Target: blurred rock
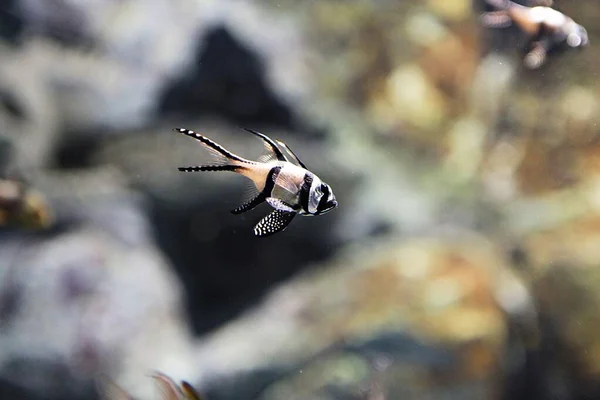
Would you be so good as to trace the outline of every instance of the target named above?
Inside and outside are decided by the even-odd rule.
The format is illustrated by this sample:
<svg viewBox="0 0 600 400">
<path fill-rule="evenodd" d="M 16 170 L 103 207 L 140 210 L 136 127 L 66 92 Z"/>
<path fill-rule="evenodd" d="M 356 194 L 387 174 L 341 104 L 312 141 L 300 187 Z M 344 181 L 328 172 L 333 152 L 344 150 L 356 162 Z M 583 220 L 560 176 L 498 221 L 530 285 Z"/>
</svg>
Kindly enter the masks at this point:
<svg viewBox="0 0 600 400">
<path fill-rule="evenodd" d="M 419 393 L 442 398 L 498 398 L 503 372 L 502 361 L 507 344 L 507 329 L 512 315 L 535 319 L 535 311 L 525 288 L 509 271 L 491 244 L 479 238 L 465 237 L 461 239 L 418 239 L 357 246 L 336 257 L 326 269 L 313 271 L 277 289 L 254 311 L 218 330 L 206 340 L 197 356 L 201 361 L 200 388 L 211 387 L 217 398 L 230 399 L 250 398 L 262 387 L 269 388 L 258 398 L 361 398 L 360 393 L 375 383 L 390 398 Z M 376 372 L 382 362 L 385 372 Z M 456 393 L 446 397 L 442 393 Z"/>
<path fill-rule="evenodd" d="M 166 261 L 155 247 L 139 203 L 122 189 L 117 192 L 114 179 L 88 175 L 89 186 L 80 176 L 70 182 L 77 185 L 69 189 L 69 179 L 63 179 L 50 186 L 58 220 L 53 230 L 40 233 L 21 234 L 5 232 L 1 240 L 2 264 L 2 286 L 0 290 L 0 376 L 34 393 L 49 395 L 54 398 L 78 398 L 91 389 L 91 379 L 100 371 L 115 377 L 134 393 L 147 396 L 152 392 L 143 375 L 156 367 L 176 376 L 194 376 L 190 355 L 191 341 L 186 322 L 181 313 L 181 290 Z"/>
<path fill-rule="evenodd" d="M 0 138 L 5 138 L 12 147 L 10 169 L 18 168 L 26 171 L 45 165 L 49 162 L 58 134 L 59 115 L 50 91 L 45 83 L 35 54 L 25 52 L 0 45 L 0 56 L 3 61 L 0 66 Z"/>
<path fill-rule="evenodd" d="M 588 51 L 557 54 L 537 74 L 518 68 L 514 70 L 514 77 L 501 99 L 495 118 L 491 120 L 494 132 L 490 137 L 489 147 L 483 151 L 481 177 L 485 186 L 484 195 L 498 205 L 504 221 L 501 228 L 519 244 L 521 256 L 518 265 L 538 307 L 540 318 L 540 344 L 531 363 L 520 374 L 538 383 L 535 391 L 540 398 L 559 397 L 581 399 L 597 398 L 600 392 L 598 358 L 593 349 L 598 346 L 595 337 L 589 333 L 595 331 L 598 287 L 596 283 L 598 226 L 598 178 L 597 174 L 598 144 L 598 104 L 596 71 L 589 67 L 597 61 L 598 52 Z M 586 5 L 561 3 L 561 10 L 587 26 L 591 26 L 597 13 Z M 598 34 L 591 27 L 590 40 L 597 40 Z"/>
<path fill-rule="evenodd" d="M 560 380 L 568 391 L 576 398 L 594 398 L 600 394 L 600 359 L 596 350 L 600 347 L 595 331 L 598 323 L 597 310 L 600 299 L 598 295 L 598 242 L 600 238 L 600 227 L 598 213 L 588 209 L 587 213 L 564 220 L 532 231 L 526 235 L 523 242 L 526 258 L 526 273 L 536 299 L 544 323 L 542 327 L 543 339 L 553 350 L 554 378 Z"/>
<path fill-rule="evenodd" d="M 19 47 L 0 49 L 0 57 L 15 61 L 4 63 L 0 79 L 7 78 L 7 89 L 0 91 L 0 104 L 6 108 L 8 121 L 1 134 L 13 136 L 19 150 L 17 157 L 25 167 L 48 165 L 48 153 L 70 140 L 81 140 L 79 136 L 90 137 L 97 142 L 108 132 L 114 132 L 147 126 L 155 119 L 157 110 L 205 114 L 218 113 L 242 122 L 267 123 L 291 126 L 295 118 L 289 106 L 307 93 L 299 82 L 308 81 L 303 65 L 300 37 L 291 20 L 281 15 L 278 23 L 263 24 L 264 18 L 274 18 L 270 12 L 253 2 L 241 3 L 236 1 L 200 2 L 186 0 L 154 2 L 152 8 L 140 1 L 83 3 L 67 1 L 54 4 L 32 0 L 21 0 L 4 12 L 19 13 L 28 33 Z M 79 35 L 90 38 L 92 45 L 85 49 L 61 45 L 46 39 L 54 33 L 60 35 L 70 33 L 65 36 Z M 17 131 L 28 131 L 36 141 L 17 135 Z M 58 128 L 68 134 L 58 143 Z M 296 42 L 297 51 L 290 51 L 289 42 Z M 21 93 L 27 85 L 33 89 Z M 299 121 L 304 128 L 311 126 Z"/>
</svg>

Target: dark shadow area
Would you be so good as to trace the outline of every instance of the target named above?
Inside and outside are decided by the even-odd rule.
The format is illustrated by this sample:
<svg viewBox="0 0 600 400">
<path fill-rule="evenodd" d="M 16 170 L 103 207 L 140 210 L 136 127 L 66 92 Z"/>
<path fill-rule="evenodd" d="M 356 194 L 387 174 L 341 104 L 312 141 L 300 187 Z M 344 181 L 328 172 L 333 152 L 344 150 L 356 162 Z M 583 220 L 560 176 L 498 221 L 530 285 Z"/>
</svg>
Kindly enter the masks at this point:
<svg viewBox="0 0 600 400">
<path fill-rule="evenodd" d="M 254 224 L 271 210 L 265 205 L 242 215 L 233 215 L 228 211 L 236 204 L 213 199 L 197 204 L 188 204 L 177 207 L 153 198 L 151 214 L 158 243 L 171 260 L 186 289 L 187 299 L 187 309 L 195 332 L 199 334 L 210 330 L 233 318 L 258 302 L 271 286 L 288 278 L 311 263 L 326 259 L 339 246 L 331 241 L 332 214 L 318 218 L 299 218 L 282 234 L 272 236 L 267 239 L 255 237 L 252 230 Z M 225 199 L 240 197 L 234 193 L 221 195 Z"/>
<path fill-rule="evenodd" d="M 101 139 L 97 139 L 102 136 L 97 132 L 83 132 L 79 134 L 70 134 L 68 139 L 57 142 L 57 147 L 54 151 L 52 163 L 54 168 L 63 169 L 73 169 L 91 167 L 93 166 L 92 157 L 101 145 Z"/>
<path fill-rule="evenodd" d="M 200 117 L 204 115 L 215 115 L 242 126 L 253 126 L 270 125 L 292 130 L 296 130 L 313 137 L 321 137 L 324 133 L 307 126 L 296 117 L 288 104 L 277 96 L 268 86 L 263 63 L 259 56 L 239 41 L 224 27 L 218 27 L 208 33 L 198 41 L 196 60 L 191 71 L 177 80 L 170 86 L 166 88 L 159 102 L 159 113 L 173 118 Z"/>
<path fill-rule="evenodd" d="M 32 13 L 27 13 L 27 7 L 36 8 L 35 4 L 26 6 L 23 1 L 15 0 L 0 0 L 0 38 L 12 45 L 18 46 L 22 44 L 25 35 L 37 35 L 51 40 L 64 46 L 80 48 L 80 49 L 91 48 L 98 45 L 92 38 L 87 30 L 85 19 L 77 8 L 69 6 L 68 2 L 55 2 L 54 11 L 46 14 L 42 13 L 36 16 Z"/>
<path fill-rule="evenodd" d="M 25 23 L 22 16 L 16 11 L 15 5 L 17 4 L 17 0 L 2 0 L 0 3 L 0 38 L 4 42 L 13 46 L 21 45 L 22 35 L 24 31 Z"/>
</svg>

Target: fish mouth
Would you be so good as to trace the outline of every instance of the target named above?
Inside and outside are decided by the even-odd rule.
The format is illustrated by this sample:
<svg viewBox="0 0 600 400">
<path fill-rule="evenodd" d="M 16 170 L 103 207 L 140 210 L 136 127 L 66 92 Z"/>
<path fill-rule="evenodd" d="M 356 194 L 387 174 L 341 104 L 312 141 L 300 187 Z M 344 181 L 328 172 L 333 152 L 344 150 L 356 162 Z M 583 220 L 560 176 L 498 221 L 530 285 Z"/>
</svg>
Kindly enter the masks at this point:
<svg viewBox="0 0 600 400">
<path fill-rule="evenodd" d="M 329 207 L 325 210 L 328 211 L 329 211 L 339 206 L 337 200 L 333 200 L 328 203 Z"/>
<path fill-rule="evenodd" d="M 338 204 L 336 200 L 332 200 L 326 203 L 327 207 L 320 211 L 315 214 L 321 215 L 326 213 L 332 210 L 338 206 Z"/>
</svg>

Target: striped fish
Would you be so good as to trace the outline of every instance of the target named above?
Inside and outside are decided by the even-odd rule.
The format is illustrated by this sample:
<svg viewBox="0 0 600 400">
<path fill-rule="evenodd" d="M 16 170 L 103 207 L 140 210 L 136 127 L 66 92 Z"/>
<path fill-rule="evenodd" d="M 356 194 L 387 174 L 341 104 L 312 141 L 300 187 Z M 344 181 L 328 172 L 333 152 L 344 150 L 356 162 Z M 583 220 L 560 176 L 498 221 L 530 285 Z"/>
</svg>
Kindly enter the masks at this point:
<svg viewBox="0 0 600 400">
<path fill-rule="evenodd" d="M 250 210 L 264 202 L 268 203 L 274 210 L 257 224 L 254 229 L 254 235 L 261 237 L 270 236 L 285 229 L 297 214 L 308 216 L 321 215 L 339 206 L 330 186 L 313 173 L 309 171 L 303 163 L 286 144 L 279 140 L 275 141 L 263 134 L 249 129 L 245 130 L 263 139 L 267 153 L 256 161 L 252 161 L 241 157 L 229 151 L 215 142 L 201 134 L 185 128 L 176 128 L 174 130 L 199 141 L 206 149 L 210 151 L 216 160 L 215 164 L 184 167 L 179 167 L 180 171 L 190 172 L 203 171 L 228 171 L 240 174 L 251 180 L 257 190 L 249 200 L 231 212 L 235 214 L 240 214 Z M 288 160 L 281 149 L 285 150 L 289 158 Z"/>
</svg>

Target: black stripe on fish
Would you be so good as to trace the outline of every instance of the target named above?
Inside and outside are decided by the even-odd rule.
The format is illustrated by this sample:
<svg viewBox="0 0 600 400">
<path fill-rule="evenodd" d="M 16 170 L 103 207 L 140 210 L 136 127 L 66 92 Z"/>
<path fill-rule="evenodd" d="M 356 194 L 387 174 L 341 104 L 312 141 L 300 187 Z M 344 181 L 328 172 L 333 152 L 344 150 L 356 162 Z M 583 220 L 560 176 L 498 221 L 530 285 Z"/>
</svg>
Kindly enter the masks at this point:
<svg viewBox="0 0 600 400">
<path fill-rule="evenodd" d="M 228 159 L 243 162 L 248 162 L 248 161 L 230 152 L 218 144 L 204 136 L 191 130 L 182 128 L 174 128 L 174 131 L 178 132 L 198 140 L 204 144 L 222 155 Z"/>
<path fill-rule="evenodd" d="M 317 212 L 319 212 L 325 209 L 326 208 L 325 206 L 328 200 L 329 196 L 329 190 L 328 186 L 324 185 L 322 185 L 322 190 L 323 194 L 321 198 L 317 207 Z"/>
<path fill-rule="evenodd" d="M 300 204 L 303 210 L 307 212 L 308 212 L 309 198 L 311 188 L 313 181 L 313 176 L 308 173 L 306 173 L 303 180 L 303 183 L 300 189 Z"/>
<path fill-rule="evenodd" d="M 178 167 L 178 171 L 187 172 L 210 171 L 228 171 L 235 172 L 243 168 L 243 167 L 235 165 L 202 165 L 200 166 Z"/>
<path fill-rule="evenodd" d="M 265 201 L 267 197 L 269 197 L 275 185 L 275 181 L 281 170 L 282 166 L 276 166 L 271 169 L 267 175 L 267 179 L 264 186 L 263 191 L 259 193 L 253 198 L 230 212 L 234 214 L 240 214 L 248 211 L 253 209 Z"/>
<path fill-rule="evenodd" d="M 287 160 L 275 142 L 271 139 L 265 135 L 261 133 L 247 128 L 242 128 L 245 130 L 259 137 L 265 141 L 276 156 L 277 160 L 282 161 L 287 161 Z"/>
<path fill-rule="evenodd" d="M 269 172 L 262 193 L 266 197 L 270 197 L 274 188 L 276 180 L 282 168 L 281 166 L 274 166 Z"/>
</svg>

